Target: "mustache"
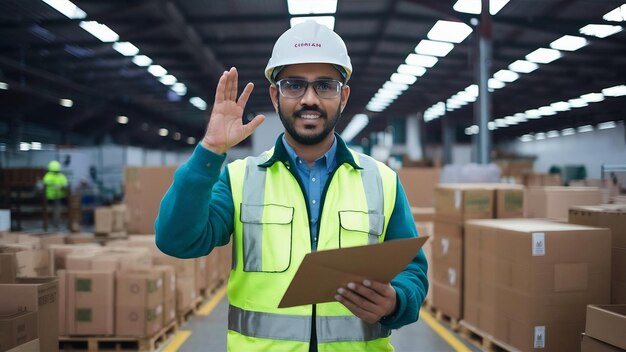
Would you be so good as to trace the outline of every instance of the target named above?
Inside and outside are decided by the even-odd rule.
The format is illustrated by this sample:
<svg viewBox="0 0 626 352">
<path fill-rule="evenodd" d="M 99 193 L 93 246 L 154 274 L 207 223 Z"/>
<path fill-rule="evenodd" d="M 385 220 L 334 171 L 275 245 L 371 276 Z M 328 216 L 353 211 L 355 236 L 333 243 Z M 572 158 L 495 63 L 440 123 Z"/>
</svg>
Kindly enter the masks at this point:
<svg viewBox="0 0 626 352">
<path fill-rule="evenodd" d="M 321 116 L 326 116 L 326 113 L 321 109 L 317 106 L 306 106 L 299 110 L 294 112 L 294 115 L 298 117 L 307 112 L 316 112 L 320 113 Z"/>
</svg>

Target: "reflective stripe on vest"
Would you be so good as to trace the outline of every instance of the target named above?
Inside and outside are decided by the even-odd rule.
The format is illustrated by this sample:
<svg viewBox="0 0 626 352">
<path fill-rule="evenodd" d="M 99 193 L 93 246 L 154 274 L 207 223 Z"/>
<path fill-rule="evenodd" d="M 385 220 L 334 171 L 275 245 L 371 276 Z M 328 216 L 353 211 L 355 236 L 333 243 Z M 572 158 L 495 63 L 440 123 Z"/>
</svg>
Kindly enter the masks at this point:
<svg viewBox="0 0 626 352">
<path fill-rule="evenodd" d="M 370 228 L 368 240 L 369 245 L 378 243 L 378 236 L 383 232 L 384 222 L 384 216 L 378 215 L 384 207 L 384 195 L 383 191 L 382 178 L 374 159 L 358 152 L 359 161 L 364 170 L 360 170 L 362 178 L 363 186 L 367 200 L 367 207 L 369 215 L 369 220 Z"/>
<path fill-rule="evenodd" d="M 242 219 L 261 219 L 262 216 L 265 194 L 266 170 L 257 166 L 264 162 L 269 158 L 264 154 L 257 157 L 253 157 L 247 162 L 244 180 L 243 196 L 244 204 L 242 205 L 241 214 Z M 262 271 L 262 255 L 261 250 L 263 227 L 262 223 L 256 223 L 247 221 L 243 223 L 243 231 L 244 271 Z"/>
<path fill-rule="evenodd" d="M 249 311 L 230 305 L 229 310 L 228 329 L 249 337 L 306 342 L 310 342 L 311 322 L 311 317 L 266 313 Z M 369 324 L 354 316 L 316 316 L 317 342 L 322 343 L 349 341 L 369 341 L 390 336 L 391 331 L 384 328 L 379 324 Z"/>
</svg>

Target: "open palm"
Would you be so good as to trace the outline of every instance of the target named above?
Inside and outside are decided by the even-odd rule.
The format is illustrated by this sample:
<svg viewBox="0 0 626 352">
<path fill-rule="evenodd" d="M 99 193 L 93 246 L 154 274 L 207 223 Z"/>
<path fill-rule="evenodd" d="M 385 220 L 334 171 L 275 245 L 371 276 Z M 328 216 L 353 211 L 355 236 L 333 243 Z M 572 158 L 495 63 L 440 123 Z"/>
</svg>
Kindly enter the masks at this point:
<svg viewBox="0 0 626 352">
<path fill-rule="evenodd" d="M 257 115 L 253 120 L 243 125 L 242 118 L 245 107 L 252 91 L 254 87 L 252 83 L 247 84 L 238 100 L 237 101 L 238 79 L 238 74 L 236 68 L 232 67 L 229 71 L 225 71 L 220 78 L 216 90 L 215 100 L 205 136 L 202 143 L 206 148 L 216 153 L 221 154 L 251 135 L 254 131 L 265 119 L 265 115 Z"/>
</svg>

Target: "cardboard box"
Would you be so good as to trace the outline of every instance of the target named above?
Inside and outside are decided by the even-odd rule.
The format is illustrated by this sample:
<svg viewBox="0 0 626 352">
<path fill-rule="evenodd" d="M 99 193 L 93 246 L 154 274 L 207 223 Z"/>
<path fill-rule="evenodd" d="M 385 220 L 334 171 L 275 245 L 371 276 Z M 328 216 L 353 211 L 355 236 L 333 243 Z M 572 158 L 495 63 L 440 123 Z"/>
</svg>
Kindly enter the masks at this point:
<svg viewBox="0 0 626 352">
<path fill-rule="evenodd" d="M 36 352 L 43 351 L 41 348 L 40 340 L 36 338 L 24 344 L 14 347 L 6 352 Z"/>
<path fill-rule="evenodd" d="M 583 334 L 581 345 L 581 352 L 623 352 L 624 350 L 620 348 L 611 345 L 598 340 Z"/>
<path fill-rule="evenodd" d="M 58 286 L 58 332 L 59 336 L 68 336 L 67 329 L 67 277 L 66 270 L 57 270 Z"/>
<path fill-rule="evenodd" d="M 544 186 L 562 186 L 563 184 L 561 176 L 558 174 L 536 173 L 529 173 L 522 176 L 523 184 L 530 187 L 533 186 L 543 187 Z"/>
<path fill-rule="evenodd" d="M 494 217 L 497 218 L 522 218 L 524 215 L 524 186 L 503 184 L 501 185 L 496 185 L 495 204 L 496 202 Z"/>
<path fill-rule="evenodd" d="M 612 247 L 626 248 L 626 205 L 616 204 L 607 204 L 603 205 L 583 206 L 572 206 L 569 210 L 569 223 L 578 224 L 611 229 L 612 235 Z"/>
<path fill-rule="evenodd" d="M 162 265 L 157 265 L 153 269 L 161 273 L 162 276 L 164 296 L 164 301 L 175 299 L 176 295 L 176 275 L 174 267 L 170 266 Z"/>
<path fill-rule="evenodd" d="M 15 255 L 11 253 L 0 253 L 0 283 L 14 283 L 17 275 L 17 261 Z"/>
<path fill-rule="evenodd" d="M 153 257 L 153 263 L 156 265 L 166 265 L 171 266 L 175 268 L 177 280 L 183 278 L 189 278 L 195 280 L 195 263 L 193 259 L 181 259 L 169 256 L 163 254 L 157 257 Z"/>
<path fill-rule="evenodd" d="M 587 310 L 585 333 L 588 336 L 617 347 L 626 350 L 626 305 L 588 305 Z"/>
<path fill-rule="evenodd" d="M 461 222 L 466 219 L 489 218 L 493 218 L 494 206 L 494 189 L 492 184 L 446 184 L 437 186 L 435 193 L 435 206 L 436 218 L 444 219 L 451 221 Z"/>
<path fill-rule="evenodd" d="M 100 251 L 101 251 L 101 247 L 97 244 L 91 243 L 90 244 L 68 245 L 49 245 L 50 257 L 50 266 L 53 273 L 59 270 L 63 270 L 67 268 L 66 264 L 68 255 L 78 253 L 94 255 Z"/>
<path fill-rule="evenodd" d="M 192 306 L 195 302 L 197 296 L 195 286 L 195 279 L 187 277 L 177 277 L 177 281 L 176 306 L 177 314 L 183 314 L 187 312 Z"/>
<path fill-rule="evenodd" d="M 39 337 L 42 351 L 58 351 L 58 336 L 59 336 L 57 323 L 58 319 L 58 282 L 56 278 L 52 277 L 46 278 L 18 278 L 14 284 L 0 284 L 0 291 L 2 295 L 0 302 L 0 314 L 9 314 L 22 311 L 37 312 L 38 316 L 38 328 L 37 336 Z"/>
<path fill-rule="evenodd" d="M 410 205 L 413 207 L 432 207 L 434 204 L 435 188 L 439 183 L 441 170 L 438 168 L 405 168 L 403 167 L 397 171 L 400 181 L 401 182 Z"/>
<path fill-rule="evenodd" d="M 113 208 L 106 206 L 108 207 L 97 207 L 94 211 L 94 229 L 96 234 L 107 234 L 113 231 Z"/>
<path fill-rule="evenodd" d="M 126 222 L 127 214 L 127 208 L 125 204 L 116 204 L 111 207 L 113 212 L 112 221 L 112 232 L 117 233 L 126 233 L 126 228 L 127 220 Z"/>
<path fill-rule="evenodd" d="M 612 281 L 611 286 L 611 303 L 614 304 L 626 304 L 626 282 L 616 281 Z"/>
<path fill-rule="evenodd" d="M 176 298 L 174 298 L 164 301 L 163 307 L 163 324 L 164 328 L 168 324 L 176 319 Z"/>
<path fill-rule="evenodd" d="M 7 315 L 0 315 L 0 351 L 6 351 L 20 345 L 24 344 L 37 338 L 37 312 L 24 312 L 18 312 Z"/>
<path fill-rule="evenodd" d="M 194 258 L 195 266 L 195 279 L 197 292 L 199 296 L 202 295 L 202 291 L 204 291 L 208 288 L 207 281 L 207 265 L 206 256 L 204 257 Z"/>
<path fill-rule="evenodd" d="M 151 336 L 157 333 L 161 328 L 163 324 L 163 314 L 164 292 L 162 273 L 157 270 L 149 270 L 145 271 L 121 271 L 116 274 L 116 281 L 115 328 L 116 336 Z"/>
<path fill-rule="evenodd" d="M 434 236 L 431 241 L 431 250 L 432 258 L 430 262 L 429 272 L 432 272 L 432 279 L 431 283 L 432 291 L 432 305 L 447 315 L 453 318 L 460 319 L 463 313 L 463 224 L 442 221 L 437 217 L 434 226 Z"/>
<path fill-rule="evenodd" d="M 97 243 L 97 239 L 93 233 L 80 233 L 78 234 L 72 234 L 66 237 L 66 243 L 69 244 L 90 244 Z"/>
<path fill-rule="evenodd" d="M 580 335 L 584 330 L 586 304 L 609 301 L 610 281 L 610 230 L 537 219 L 500 219 L 495 220 L 473 220 L 466 223 L 465 236 L 464 319 L 470 324 L 501 341 L 523 351 L 577 351 L 580 347 Z"/>
<path fill-rule="evenodd" d="M 59 234 L 43 234 L 31 236 L 37 239 L 40 243 L 41 249 L 49 249 L 50 246 L 55 245 L 61 245 L 65 244 L 65 241 L 66 235 L 58 233 Z"/>
<path fill-rule="evenodd" d="M 114 274 L 110 272 L 78 271 L 67 271 L 67 329 L 68 335 L 114 335 Z"/>
<path fill-rule="evenodd" d="M 39 250 L 27 249 L 16 246 L 5 246 L 0 248 L 0 276 L 1 282 L 8 283 L 15 282 L 11 277 L 32 277 L 51 276 L 50 263 L 50 256 L 48 250 Z"/>
<path fill-rule="evenodd" d="M 221 268 L 220 263 L 219 253 L 214 251 L 205 257 L 207 268 L 206 272 L 207 276 L 206 278 L 207 282 L 207 287 L 209 290 L 214 288 L 220 285 L 222 277 L 220 273 Z"/>
<path fill-rule="evenodd" d="M 129 233 L 154 233 L 154 224 L 158 211 L 161 200 L 173 181 L 173 177 L 176 167 L 126 167 L 124 173 L 124 187 L 125 201 L 128 211 L 128 224 L 127 229 Z"/>
<path fill-rule="evenodd" d="M 569 208 L 573 206 L 582 205 L 595 205 L 600 203 L 601 197 L 599 189 L 594 187 L 530 187 L 525 190 L 525 216 L 531 218 L 542 218 L 563 219 L 568 217 Z"/>
</svg>

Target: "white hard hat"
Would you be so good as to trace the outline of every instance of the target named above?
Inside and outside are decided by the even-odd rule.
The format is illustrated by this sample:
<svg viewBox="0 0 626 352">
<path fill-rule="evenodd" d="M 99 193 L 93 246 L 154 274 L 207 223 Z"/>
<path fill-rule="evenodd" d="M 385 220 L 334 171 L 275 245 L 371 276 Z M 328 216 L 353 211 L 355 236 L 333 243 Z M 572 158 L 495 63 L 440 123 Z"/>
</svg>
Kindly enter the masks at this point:
<svg viewBox="0 0 626 352">
<path fill-rule="evenodd" d="M 265 70 L 265 76 L 272 84 L 276 75 L 274 72 L 276 68 L 281 68 L 286 65 L 309 63 L 326 63 L 335 65 L 340 71 L 344 77 L 344 83 L 348 81 L 352 73 L 352 67 L 345 43 L 340 36 L 326 26 L 319 24 L 314 21 L 310 20 L 294 26 L 285 32 L 279 37 L 274 46 L 271 57 Z"/>
</svg>

